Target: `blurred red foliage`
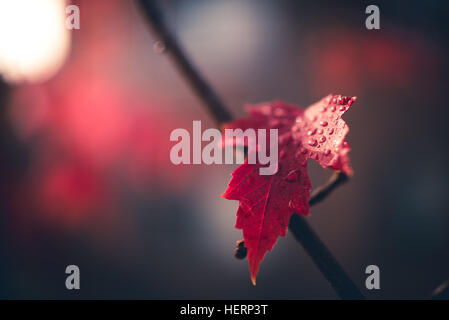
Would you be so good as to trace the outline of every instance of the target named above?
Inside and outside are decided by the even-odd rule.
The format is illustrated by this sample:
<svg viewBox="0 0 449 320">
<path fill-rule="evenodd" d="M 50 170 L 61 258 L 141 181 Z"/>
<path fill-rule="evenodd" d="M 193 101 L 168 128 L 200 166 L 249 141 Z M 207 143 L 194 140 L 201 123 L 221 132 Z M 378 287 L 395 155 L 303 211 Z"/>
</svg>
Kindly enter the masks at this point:
<svg viewBox="0 0 449 320">
<path fill-rule="evenodd" d="M 122 28 L 127 16 L 121 13 L 129 4 L 118 1 L 109 1 L 103 6 L 101 2 L 81 1 L 82 8 L 90 6 L 82 20 L 81 36 L 75 34 L 72 55 L 67 64 L 55 78 L 44 84 L 27 85 L 15 88 L 9 107 L 10 118 L 16 133 L 31 151 L 29 169 L 15 185 L 12 205 L 16 205 L 27 216 L 34 217 L 37 212 L 43 223 L 56 223 L 67 226 L 79 226 L 114 212 L 111 208 L 119 208 L 122 200 L 128 196 L 127 189 L 148 192 L 153 187 L 157 190 L 183 187 L 188 169 L 179 167 L 175 171 L 169 160 L 169 133 L 185 121 L 176 116 L 168 102 L 164 101 L 164 93 L 157 93 L 153 90 L 137 89 L 129 85 L 129 74 L 123 68 L 131 52 L 121 42 L 129 37 L 129 28 Z M 105 38 L 104 29 L 110 35 Z M 24 198 L 30 201 L 20 203 Z"/>
</svg>

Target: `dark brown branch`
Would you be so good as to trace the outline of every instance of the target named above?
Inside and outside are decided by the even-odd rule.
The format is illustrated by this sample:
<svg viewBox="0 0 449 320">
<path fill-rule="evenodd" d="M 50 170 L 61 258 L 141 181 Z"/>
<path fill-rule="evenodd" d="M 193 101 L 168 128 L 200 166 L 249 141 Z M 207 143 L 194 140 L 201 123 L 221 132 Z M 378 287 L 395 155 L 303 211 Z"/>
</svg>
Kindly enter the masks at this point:
<svg viewBox="0 0 449 320">
<path fill-rule="evenodd" d="M 438 287 L 435 290 L 432 295 L 432 299 L 437 300 L 445 300 L 449 299 L 449 280 L 446 281 Z"/>
<path fill-rule="evenodd" d="M 184 76 L 196 94 L 203 102 L 219 126 L 224 123 L 232 120 L 232 115 L 224 105 L 212 88 L 201 75 L 197 69 L 192 64 L 182 49 L 177 40 L 168 28 L 158 6 L 155 1 L 149 0 L 138 0 L 152 28 L 156 35 L 163 43 L 168 53 L 172 58 L 178 69 Z"/>
<path fill-rule="evenodd" d="M 315 189 L 312 193 L 309 201 L 309 205 L 312 206 L 317 203 L 322 201 L 323 200 L 336 188 L 348 180 L 348 176 L 345 173 L 341 172 L 334 172 L 334 173 L 326 184 L 319 187 Z"/>
<path fill-rule="evenodd" d="M 193 66 L 188 59 L 178 43 L 174 35 L 170 32 L 155 1 L 153 0 L 137 0 L 140 4 L 150 25 L 156 34 L 164 44 L 166 49 L 171 56 L 174 62 L 198 96 L 204 103 L 208 110 L 220 126 L 224 123 L 232 120 L 232 115 L 201 75 Z M 317 266 L 334 288 L 342 299 L 363 299 L 363 296 L 324 244 L 315 233 L 303 217 L 295 214 L 290 221 L 289 227 L 296 239 L 300 242 Z M 311 196 L 310 203 L 312 205 L 324 199 L 330 192 L 347 179 L 345 175 L 341 173 L 336 173 L 327 184 L 317 189 Z M 237 251 L 241 252 L 241 257 L 245 257 L 244 247 L 244 243 L 240 241 L 237 244 Z"/>
<path fill-rule="evenodd" d="M 363 295 L 325 245 L 311 227 L 304 216 L 293 214 L 290 220 L 289 227 L 294 236 L 302 245 L 317 266 L 341 298 L 349 300 L 358 299 L 364 299 Z"/>
</svg>

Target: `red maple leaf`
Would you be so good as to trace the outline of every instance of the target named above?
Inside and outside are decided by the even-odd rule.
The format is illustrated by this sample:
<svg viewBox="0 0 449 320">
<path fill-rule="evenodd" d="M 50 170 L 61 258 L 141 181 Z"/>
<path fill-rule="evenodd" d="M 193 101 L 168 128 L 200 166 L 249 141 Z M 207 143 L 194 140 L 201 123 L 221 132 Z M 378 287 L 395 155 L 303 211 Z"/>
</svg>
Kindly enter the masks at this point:
<svg viewBox="0 0 449 320">
<path fill-rule="evenodd" d="M 258 163 L 250 165 L 247 161 L 239 166 L 233 173 L 227 189 L 222 197 L 240 202 L 237 214 L 236 228 L 243 230 L 244 243 L 248 251 L 248 256 L 251 279 L 254 285 L 260 263 L 267 251 L 272 249 L 279 235 L 285 237 L 290 218 L 293 213 L 309 216 L 309 202 L 311 185 L 307 170 L 307 159 L 312 158 L 325 168 L 330 168 L 351 175 L 352 171 L 349 161 L 348 153 L 350 149 L 345 137 L 349 129 L 341 117 L 357 98 L 338 95 L 330 95 L 304 110 L 281 101 L 277 101 L 254 106 L 247 108 L 250 117 L 229 123 L 225 128 L 256 129 L 278 129 L 278 148 L 279 152 L 278 171 L 273 175 L 260 175 L 259 169 L 262 165 Z"/>
</svg>

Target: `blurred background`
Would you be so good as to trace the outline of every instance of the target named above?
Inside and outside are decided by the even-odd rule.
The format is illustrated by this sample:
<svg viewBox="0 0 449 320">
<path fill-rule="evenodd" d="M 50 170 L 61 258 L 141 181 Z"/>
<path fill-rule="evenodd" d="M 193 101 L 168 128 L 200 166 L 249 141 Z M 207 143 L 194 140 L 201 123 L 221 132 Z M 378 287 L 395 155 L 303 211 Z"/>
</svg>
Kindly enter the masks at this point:
<svg viewBox="0 0 449 320">
<path fill-rule="evenodd" d="M 255 288 L 250 282 L 247 261 L 233 258 L 234 243 L 243 236 L 234 227 L 237 202 L 220 198 L 236 165 L 175 166 L 169 161 L 170 133 L 175 128 L 191 128 L 193 120 L 201 120 L 205 129 L 215 124 L 167 56 L 161 51 L 133 0 L 82 0 L 70 2 L 80 7 L 80 30 L 65 29 L 65 2 L 61 0 L 20 1 L 0 0 L 0 73 L 4 79 L 0 87 L 0 298 L 16 298 L 269 299 L 334 299 L 338 297 L 293 236 L 282 237 L 262 263 Z M 310 223 L 364 293 L 371 299 L 424 299 L 449 276 L 449 163 L 448 132 L 448 65 L 449 1 L 356 1 L 174 0 L 160 2 L 171 27 L 194 62 L 237 116 L 244 116 L 243 105 L 279 98 L 305 107 L 330 93 L 359 97 L 345 118 L 351 129 L 349 136 L 354 178 L 312 209 Z M 381 273 L 381 290 L 364 290 L 366 265 L 379 265 Z M 81 291 L 65 289 L 65 268 L 72 263 L 81 269 Z M 371 4 L 379 5 L 381 30 L 367 30 L 365 8 Z M 312 183 L 315 187 L 327 180 L 331 173 L 309 160 Z"/>
</svg>

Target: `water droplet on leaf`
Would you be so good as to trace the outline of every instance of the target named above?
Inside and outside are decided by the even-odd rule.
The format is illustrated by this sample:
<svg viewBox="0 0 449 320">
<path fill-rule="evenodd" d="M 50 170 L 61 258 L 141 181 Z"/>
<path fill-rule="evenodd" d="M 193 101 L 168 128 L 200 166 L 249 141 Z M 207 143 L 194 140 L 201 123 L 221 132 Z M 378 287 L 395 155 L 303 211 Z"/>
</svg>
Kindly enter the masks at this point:
<svg viewBox="0 0 449 320">
<path fill-rule="evenodd" d="M 309 130 L 307 134 L 309 135 L 307 136 L 311 136 L 315 134 L 317 130 L 316 128 Z"/>
</svg>

